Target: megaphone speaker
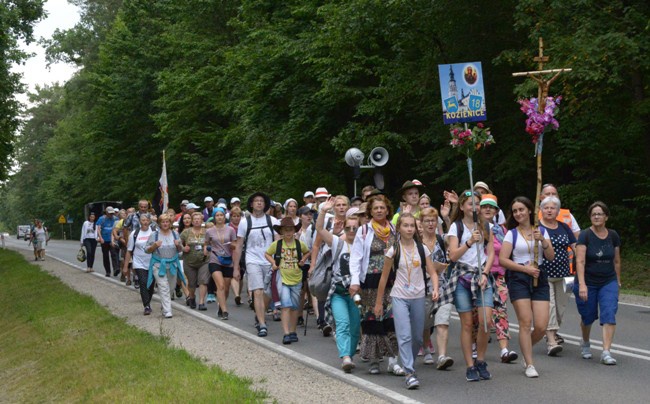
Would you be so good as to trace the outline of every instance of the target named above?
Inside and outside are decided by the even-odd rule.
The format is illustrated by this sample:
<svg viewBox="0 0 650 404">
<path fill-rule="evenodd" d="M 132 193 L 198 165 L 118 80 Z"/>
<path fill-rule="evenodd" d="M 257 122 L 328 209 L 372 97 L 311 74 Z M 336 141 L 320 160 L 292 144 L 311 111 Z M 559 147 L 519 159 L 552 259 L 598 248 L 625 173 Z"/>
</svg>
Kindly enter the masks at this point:
<svg viewBox="0 0 650 404">
<path fill-rule="evenodd" d="M 389 154 L 385 148 L 381 147 L 375 147 L 371 152 L 369 157 L 370 161 L 374 166 L 381 167 L 387 164 L 389 158 Z"/>
</svg>

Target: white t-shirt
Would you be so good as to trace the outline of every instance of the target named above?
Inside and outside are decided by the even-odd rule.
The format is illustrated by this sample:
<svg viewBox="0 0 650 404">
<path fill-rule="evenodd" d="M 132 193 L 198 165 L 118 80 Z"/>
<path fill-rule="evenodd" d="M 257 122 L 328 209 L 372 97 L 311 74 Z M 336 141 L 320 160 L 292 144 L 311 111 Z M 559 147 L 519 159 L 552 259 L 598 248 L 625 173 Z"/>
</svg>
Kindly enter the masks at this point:
<svg viewBox="0 0 650 404">
<path fill-rule="evenodd" d="M 151 257 L 151 255 L 145 252 L 146 245 L 152 232 L 152 231 L 149 227 L 147 230 L 139 229 L 137 236 L 137 240 L 134 241 L 135 231 L 129 237 L 127 248 L 128 251 L 132 251 L 133 267 L 135 269 L 148 269 Z M 135 243 L 135 249 L 133 248 Z"/>
<path fill-rule="evenodd" d="M 534 260 L 534 240 L 530 241 L 528 240 L 519 232 L 517 235 L 516 243 L 513 247 L 512 259 L 515 263 L 520 264 L 532 263 Z M 519 230 L 513 229 L 507 232 L 504 238 L 503 243 L 509 242 L 512 246 L 513 232 Z M 542 242 L 538 242 L 539 246 L 538 264 L 541 265 L 543 258 L 543 251 Z M 547 231 L 542 231 L 544 239 L 549 240 L 549 235 Z"/>
<path fill-rule="evenodd" d="M 406 299 L 413 299 L 420 298 L 425 296 L 425 284 L 423 274 L 423 268 L 426 268 L 425 258 L 431 254 L 428 248 L 424 246 L 425 257 L 421 257 L 415 244 L 413 244 L 413 251 L 409 251 L 400 245 L 400 260 L 398 268 L 396 272 L 395 282 L 391 291 L 391 297 Z M 384 256 L 389 258 L 393 258 L 395 254 L 395 249 L 391 246 Z M 409 275 L 409 267 L 411 271 Z"/>
<path fill-rule="evenodd" d="M 270 266 L 265 257 L 265 253 L 268 248 L 274 241 L 275 231 L 268 226 L 266 217 L 264 216 L 258 218 L 251 215 L 252 223 L 252 227 L 248 237 L 246 249 L 246 262 L 252 264 Z M 242 218 L 237 231 L 237 237 L 242 239 L 242 243 L 244 242 L 248 226 L 248 222 L 246 218 Z M 279 219 L 271 217 L 271 225 L 280 225 Z"/>
<path fill-rule="evenodd" d="M 475 243 L 462 255 L 458 261 L 469 265 L 475 267 L 477 266 L 477 249 Z M 461 246 L 471 238 L 472 234 L 472 229 L 469 228 L 463 223 L 464 228 L 461 241 L 459 240 L 458 246 Z M 487 258 L 487 254 L 484 247 L 485 246 L 483 238 L 481 236 L 481 240 L 477 242 L 480 247 L 481 245 L 481 268 L 485 263 Z M 458 233 L 457 229 L 456 222 L 451 224 L 447 237 L 448 236 L 454 236 L 458 238 Z"/>
</svg>

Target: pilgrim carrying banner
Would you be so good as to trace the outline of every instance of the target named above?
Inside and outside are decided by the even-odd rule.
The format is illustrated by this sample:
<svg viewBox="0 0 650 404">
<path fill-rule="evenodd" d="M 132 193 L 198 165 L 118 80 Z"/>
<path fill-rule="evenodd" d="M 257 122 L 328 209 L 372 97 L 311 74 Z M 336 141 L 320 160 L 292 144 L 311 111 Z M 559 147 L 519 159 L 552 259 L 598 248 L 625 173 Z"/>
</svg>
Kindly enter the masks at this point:
<svg viewBox="0 0 650 404">
<path fill-rule="evenodd" d="M 441 91 L 443 118 L 444 124 L 449 124 L 484 121 L 487 119 L 484 88 L 483 84 L 482 67 L 480 62 L 468 62 L 461 63 L 438 65 Z"/>
</svg>

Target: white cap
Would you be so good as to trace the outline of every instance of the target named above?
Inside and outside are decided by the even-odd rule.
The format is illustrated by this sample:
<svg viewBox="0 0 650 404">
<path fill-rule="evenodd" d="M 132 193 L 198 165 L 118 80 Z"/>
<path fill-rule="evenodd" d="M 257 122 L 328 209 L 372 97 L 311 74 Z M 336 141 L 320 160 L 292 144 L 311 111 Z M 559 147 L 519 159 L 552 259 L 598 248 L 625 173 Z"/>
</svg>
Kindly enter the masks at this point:
<svg viewBox="0 0 650 404">
<path fill-rule="evenodd" d="M 312 197 L 314 197 L 314 193 L 311 191 L 306 191 L 303 196 L 303 198 Z"/>
<path fill-rule="evenodd" d="M 200 209 L 200 207 L 195 204 L 190 202 L 186 207 L 188 210 L 191 209 Z"/>
<path fill-rule="evenodd" d="M 227 207 L 225 203 L 220 203 L 216 206 L 221 208 L 225 209 L 223 210 L 227 209 Z"/>
<path fill-rule="evenodd" d="M 213 198 L 209 196 L 207 196 L 206 198 L 205 196 L 204 202 L 214 202 Z"/>
<path fill-rule="evenodd" d="M 113 207 L 109 206 L 106 208 L 106 212 L 109 214 L 111 214 L 115 213 L 115 209 Z"/>
<path fill-rule="evenodd" d="M 235 203 L 241 203 L 241 200 L 237 197 L 233 197 L 232 199 L 231 197 L 230 203 L 231 205 Z"/>
</svg>

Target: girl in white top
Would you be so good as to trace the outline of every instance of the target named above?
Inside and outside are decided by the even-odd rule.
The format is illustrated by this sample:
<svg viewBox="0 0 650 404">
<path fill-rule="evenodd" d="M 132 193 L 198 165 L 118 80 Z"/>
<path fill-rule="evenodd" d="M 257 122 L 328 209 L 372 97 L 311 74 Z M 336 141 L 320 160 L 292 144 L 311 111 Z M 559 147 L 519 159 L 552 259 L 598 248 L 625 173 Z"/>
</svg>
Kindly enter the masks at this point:
<svg viewBox="0 0 650 404">
<path fill-rule="evenodd" d="M 486 380 L 491 378 L 485 360 L 485 356 L 489 335 L 486 328 L 491 328 L 491 324 L 493 301 L 493 290 L 489 280 L 490 271 L 494 258 L 493 235 L 481 216 L 477 217 L 478 224 L 474 220 L 474 209 L 478 210 L 481 198 L 480 194 L 467 190 L 458 197 L 458 208 L 452 213 L 450 228 L 448 234 L 449 256 L 450 260 L 456 263 L 447 287 L 450 293 L 453 287 L 453 300 L 461 320 L 461 345 L 467 368 L 466 373 L 466 381 L 473 381 Z M 472 337 L 473 319 L 472 310 L 475 306 L 478 310 L 477 357 L 475 362 L 472 357 Z"/>
<path fill-rule="evenodd" d="M 97 243 L 97 233 L 95 221 L 96 219 L 95 213 L 90 212 L 88 216 L 88 220 L 83 223 L 81 234 L 81 241 L 80 239 L 81 246 L 84 246 L 86 250 L 87 263 L 87 267 L 86 272 L 88 273 L 93 272 L 93 268 Z"/>
<path fill-rule="evenodd" d="M 519 324 L 519 343 L 525 362 L 525 376 L 530 377 L 539 377 L 538 373 L 533 365 L 532 346 L 541 340 L 545 334 L 549 318 L 549 287 L 546 274 L 538 268 L 542 262 L 542 254 L 538 256 L 537 265 L 533 265 L 535 245 L 547 260 L 552 261 L 555 255 L 547 232 L 542 233 L 539 227 L 533 228 L 533 216 L 534 210 L 532 202 L 527 197 L 516 197 L 510 205 L 511 213 L 507 221 L 506 225 L 509 230 L 505 235 L 499 257 L 500 264 L 509 271 L 508 276 L 508 286 L 510 298 L 515 310 Z M 531 327 L 534 323 L 534 329 L 531 334 Z M 513 247 L 515 233 L 516 239 Z"/>
<path fill-rule="evenodd" d="M 438 300 L 438 275 L 434 268 L 429 249 L 418 240 L 414 239 L 417 233 L 416 218 L 410 213 L 402 213 L 398 218 L 396 228 L 399 235 L 399 239 L 395 246 L 391 246 L 385 254 L 384 264 L 376 298 L 374 312 L 377 317 L 383 316 L 383 297 L 390 273 L 395 270 L 395 281 L 391 291 L 392 307 L 400 357 L 405 374 L 405 381 L 407 389 L 414 389 L 420 386 L 415 374 L 414 365 L 414 359 L 422 346 L 425 310 L 426 283 L 423 271 L 425 267 L 432 281 L 431 300 Z M 395 256 L 399 250 L 399 261 L 393 270 Z M 420 253 L 420 248 L 423 252 L 424 256 Z"/>
</svg>

